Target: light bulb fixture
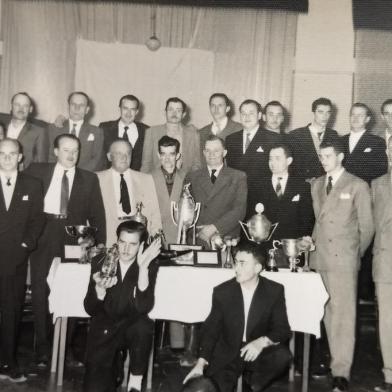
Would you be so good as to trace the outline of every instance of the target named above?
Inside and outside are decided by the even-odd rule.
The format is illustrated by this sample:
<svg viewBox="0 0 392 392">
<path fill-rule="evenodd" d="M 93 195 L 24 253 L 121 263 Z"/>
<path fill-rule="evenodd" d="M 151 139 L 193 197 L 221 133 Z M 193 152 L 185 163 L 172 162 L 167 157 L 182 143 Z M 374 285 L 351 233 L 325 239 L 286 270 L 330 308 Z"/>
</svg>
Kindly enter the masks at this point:
<svg viewBox="0 0 392 392">
<path fill-rule="evenodd" d="M 151 9 L 151 35 L 149 39 L 145 43 L 147 47 L 150 51 L 156 51 L 161 47 L 161 43 L 159 39 L 157 38 L 156 33 L 156 14 L 157 8 L 156 4 L 152 4 Z"/>
</svg>

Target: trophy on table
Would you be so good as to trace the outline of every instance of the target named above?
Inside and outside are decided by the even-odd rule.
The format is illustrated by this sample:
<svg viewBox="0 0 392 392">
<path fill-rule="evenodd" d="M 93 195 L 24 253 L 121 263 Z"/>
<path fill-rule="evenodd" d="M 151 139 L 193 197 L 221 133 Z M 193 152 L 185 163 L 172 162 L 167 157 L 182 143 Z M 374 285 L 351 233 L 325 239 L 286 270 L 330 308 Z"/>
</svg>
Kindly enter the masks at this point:
<svg viewBox="0 0 392 392">
<path fill-rule="evenodd" d="M 136 205 L 136 213 L 129 218 L 129 220 L 137 221 L 137 222 L 141 223 L 147 228 L 148 221 L 146 216 L 142 214 L 143 203 L 141 202 L 137 202 Z"/>
<path fill-rule="evenodd" d="M 85 264 L 91 262 L 92 257 L 91 251 L 95 243 L 95 235 L 97 231 L 96 227 L 84 225 L 69 225 L 65 226 L 65 230 L 68 235 L 72 237 L 77 238 L 78 245 L 66 245 L 66 251 L 70 252 L 73 254 L 79 253 L 80 255 L 78 259 L 78 263 Z"/>
<path fill-rule="evenodd" d="M 189 189 L 190 183 L 184 185 L 182 193 L 179 202 L 177 203 L 173 201 L 171 203 L 171 213 L 172 219 L 174 223 L 178 228 L 177 233 L 177 244 L 186 244 L 186 235 L 188 230 L 191 229 L 193 230 L 192 235 L 192 242 L 195 246 L 196 238 L 196 233 L 195 226 L 200 214 L 200 202 L 196 203 Z"/>
</svg>

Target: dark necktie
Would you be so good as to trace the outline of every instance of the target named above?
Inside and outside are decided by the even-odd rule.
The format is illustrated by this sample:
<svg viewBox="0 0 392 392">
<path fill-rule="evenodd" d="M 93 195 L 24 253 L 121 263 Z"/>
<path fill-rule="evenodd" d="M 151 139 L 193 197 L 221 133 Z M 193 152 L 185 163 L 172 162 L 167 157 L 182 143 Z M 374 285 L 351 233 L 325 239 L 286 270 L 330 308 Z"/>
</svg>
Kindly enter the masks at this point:
<svg viewBox="0 0 392 392">
<path fill-rule="evenodd" d="M 128 132 L 127 132 L 129 128 L 130 127 L 126 126 L 124 128 L 123 139 L 129 142 L 130 143 Z"/>
<path fill-rule="evenodd" d="M 76 136 L 76 123 L 73 123 L 73 127 L 70 133 L 75 136 Z"/>
<path fill-rule="evenodd" d="M 276 191 L 276 194 L 279 199 L 283 196 L 282 186 L 281 183 L 282 177 L 278 177 L 277 179 L 277 183 L 275 191 Z"/>
<path fill-rule="evenodd" d="M 128 189 L 126 182 L 124 178 L 124 174 L 120 174 L 121 178 L 120 183 L 120 203 L 122 206 L 123 211 L 128 215 L 131 211 L 130 200 L 129 196 Z"/>
<path fill-rule="evenodd" d="M 60 206 L 60 214 L 63 215 L 67 215 L 67 209 L 69 197 L 69 183 L 67 175 L 67 170 L 64 170 L 61 186 Z"/>
<path fill-rule="evenodd" d="M 332 188 L 332 176 L 328 176 L 328 182 L 326 188 L 326 192 L 328 196 L 330 192 L 331 192 Z"/>
<path fill-rule="evenodd" d="M 212 169 L 211 172 L 211 180 L 212 184 L 214 184 L 217 178 L 217 176 L 215 174 L 217 170 L 216 169 Z"/>
<path fill-rule="evenodd" d="M 7 181 L 6 184 L 7 186 L 11 186 L 11 180 L 10 182 L 11 178 L 10 177 L 6 177 Z"/>
</svg>

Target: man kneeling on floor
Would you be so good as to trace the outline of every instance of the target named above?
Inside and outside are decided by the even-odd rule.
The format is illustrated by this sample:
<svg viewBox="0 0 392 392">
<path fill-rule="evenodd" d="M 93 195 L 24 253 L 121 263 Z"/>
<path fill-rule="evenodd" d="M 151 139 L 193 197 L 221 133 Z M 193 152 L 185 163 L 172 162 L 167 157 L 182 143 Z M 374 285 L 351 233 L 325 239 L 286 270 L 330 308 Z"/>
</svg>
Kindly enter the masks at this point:
<svg viewBox="0 0 392 392">
<path fill-rule="evenodd" d="M 120 350 L 127 349 L 130 353 L 130 376 L 129 387 L 132 392 L 141 392 L 142 377 L 146 370 L 153 337 L 153 321 L 148 318 L 148 313 L 152 309 L 154 301 L 154 290 L 158 266 L 154 259 L 158 256 L 161 244 L 159 239 L 153 241 L 147 249 L 143 250 L 147 235 L 144 225 L 134 221 L 125 221 L 118 226 L 117 231 L 119 259 L 116 277 L 103 278 L 100 273 L 102 255 L 93 259 L 91 276 L 87 294 L 84 303 L 85 309 L 92 317 L 87 343 L 87 351 L 86 372 L 84 382 L 84 392 L 115 392 L 119 369 L 117 358 Z"/>
<path fill-rule="evenodd" d="M 290 328 L 288 323 L 283 286 L 259 275 L 263 268 L 262 266 L 265 261 L 265 255 L 259 246 L 251 242 L 239 243 L 235 253 L 234 266 L 236 277 L 214 288 L 211 311 L 203 326 L 200 347 L 200 355 L 196 365 L 187 376 L 184 383 L 190 378 L 202 374 L 206 367 L 205 375 L 211 377 L 218 386 L 221 392 L 231 392 L 235 390 L 238 378 L 242 373 L 245 385 L 253 392 L 263 391 L 275 379 L 287 369 L 292 355 L 284 344 L 290 337 Z"/>
</svg>

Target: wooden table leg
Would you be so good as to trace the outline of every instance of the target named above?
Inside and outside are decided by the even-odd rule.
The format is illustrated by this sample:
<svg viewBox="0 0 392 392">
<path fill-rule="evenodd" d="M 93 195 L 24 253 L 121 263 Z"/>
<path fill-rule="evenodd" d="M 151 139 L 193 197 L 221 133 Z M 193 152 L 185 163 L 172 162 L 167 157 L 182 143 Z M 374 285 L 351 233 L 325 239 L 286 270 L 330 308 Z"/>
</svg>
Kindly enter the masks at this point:
<svg viewBox="0 0 392 392">
<path fill-rule="evenodd" d="M 303 359 L 302 380 L 302 392 L 308 392 L 309 372 L 310 349 L 310 334 L 306 333 L 304 333 L 304 340 Z"/>
<path fill-rule="evenodd" d="M 52 356 L 51 363 L 51 373 L 56 373 L 57 369 L 57 365 L 59 346 L 59 340 L 61 324 L 61 319 L 56 317 L 55 326 L 53 340 Z"/>
<path fill-rule="evenodd" d="M 154 323 L 154 331 L 153 335 L 151 351 L 150 353 L 148 367 L 147 377 L 146 388 L 146 392 L 151 392 L 152 390 L 152 383 L 153 371 L 154 351 L 154 347 L 155 341 L 154 343 L 155 329 L 155 320 Z"/>
<path fill-rule="evenodd" d="M 64 365 L 65 357 L 66 342 L 68 317 L 61 317 L 61 322 L 60 341 L 60 345 L 59 358 L 58 369 L 57 386 L 62 386 L 63 382 Z"/>
<path fill-rule="evenodd" d="M 294 382 L 295 367 L 294 363 L 295 349 L 295 332 L 293 332 L 289 343 L 289 347 L 290 351 L 292 354 L 293 360 L 289 370 L 289 380 L 290 382 Z"/>
</svg>

